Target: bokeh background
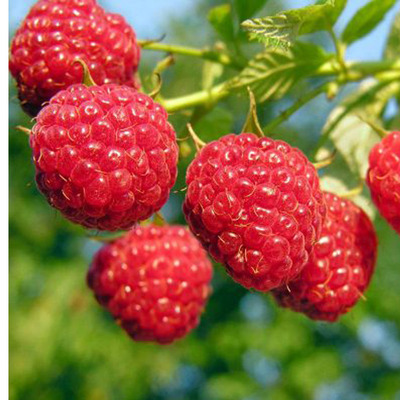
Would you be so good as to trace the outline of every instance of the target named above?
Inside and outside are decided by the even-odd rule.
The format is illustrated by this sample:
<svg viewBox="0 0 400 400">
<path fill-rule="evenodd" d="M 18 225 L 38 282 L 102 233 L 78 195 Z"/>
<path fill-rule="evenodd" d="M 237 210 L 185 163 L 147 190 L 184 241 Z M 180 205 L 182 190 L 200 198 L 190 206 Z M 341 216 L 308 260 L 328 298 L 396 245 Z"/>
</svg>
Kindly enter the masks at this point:
<svg viewBox="0 0 400 400">
<path fill-rule="evenodd" d="M 215 266 L 214 291 L 197 330 L 176 344 L 167 347 L 132 342 L 95 302 L 85 284 L 86 269 L 99 243 L 90 239 L 84 230 L 65 221 L 48 206 L 35 187 L 27 137 L 14 128 L 18 125 L 31 126 L 31 121 L 20 111 L 13 82 L 10 78 L 10 323 L 10 400 L 118 400 L 122 399 L 283 400 L 309 399 L 320 400 L 400 400 L 400 240 L 377 215 L 375 222 L 381 244 L 376 274 L 364 300 L 337 324 L 311 322 L 301 315 L 278 309 L 268 296 L 245 290 L 228 278 L 220 266 Z M 209 8 L 222 2 L 207 0 L 143 1 L 135 0 L 98 0 L 108 10 L 121 13 L 133 25 L 140 39 L 154 39 L 166 33 L 165 42 L 198 46 L 212 43 L 217 39 L 206 19 Z M 278 130 L 280 135 L 309 153 L 334 103 L 329 104 L 319 97 Z M 247 98 L 235 96 L 223 102 L 195 125 L 196 132 L 206 141 L 241 128 L 247 109 Z M 181 95 L 200 89 L 202 61 L 177 56 L 176 65 L 165 73 L 162 93 L 165 97 Z M 372 33 L 349 49 L 347 58 L 361 60 L 380 59 L 394 13 L 400 9 L 398 5 Z M 30 0 L 13 0 L 10 4 L 10 38 L 34 1 Z M 180 207 L 183 195 L 173 194 L 163 212 L 170 223 L 184 223 Z M 296 97 L 295 92 L 283 100 L 260 107 L 260 119 L 265 122 Z M 140 71 L 142 78 L 147 77 L 162 54 L 144 50 Z M 274 12 L 293 6 L 298 7 L 311 3 L 307 1 L 270 1 L 264 12 Z M 363 1 L 352 0 L 336 26 L 340 30 Z M 179 136 L 184 137 L 185 115 L 173 115 L 172 119 Z M 181 162 L 176 190 L 184 187 L 184 170 L 191 156 Z M 331 47 L 325 34 L 316 34 L 312 39 Z M 386 110 L 387 117 L 395 112 L 394 105 Z M 260 49 L 259 45 L 251 45 L 249 51 Z"/>
</svg>

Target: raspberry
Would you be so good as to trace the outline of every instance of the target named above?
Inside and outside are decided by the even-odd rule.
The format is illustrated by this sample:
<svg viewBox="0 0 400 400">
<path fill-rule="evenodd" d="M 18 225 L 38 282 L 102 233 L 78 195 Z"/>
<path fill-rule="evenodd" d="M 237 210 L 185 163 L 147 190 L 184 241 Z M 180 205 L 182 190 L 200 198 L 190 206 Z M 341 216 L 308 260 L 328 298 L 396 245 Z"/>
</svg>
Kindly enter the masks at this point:
<svg viewBox="0 0 400 400">
<path fill-rule="evenodd" d="M 109 85 L 87 87 L 80 83 L 58 93 L 39 114 L 30 138 L 36 172 L 36 181 L 41 192 L 45 195 L 52 206 L 61 211 L 66 218 L 89 228 L 104 230 L 128 229 L 137 221 L 146 219 L 165 204 L 176 179 L 178 151 L 174 129 L 167 120 L 167 112 L 149 97 L 127 86 Z"/>
<path fill-rule="evenodd" d="M 370 189 L 372 198 L 381 215 L 386 219 L 396 232 L 400 234 L 400 132 L 392 132 L 385 137 L 382 141 L 374 146 L 371 151 L 369 157 L 369 169 L 367 175 L 367 183 Z"/>
<path fill-rule="evenodd" d="M 81 83 L 83 78 L 82 66 L 75 61 L 79 59 L 87 64 L 94 80 L 98 85 L 108 83 L 123 84 L 137 87 L 135 75 L 140 59 L 140 52 L 135 33 L 122 16 L 106 12 L 95 0 L 40 0 L 34 5 L 16 33 L 11 44 L 9 66 L 11 73 L 17 81 L 19 96 L 23 109 L 34 117 L 45 102 L 59 91 L 68 88 L 71 84 Z"/>
<path fill-rule="evenodd" d="M 284 307 L 288 307 L 295 311 L 303 313 L 313 319 L 334 322 L 339 316 L 348 312 L 350 308 L 354 306 L 368 286 L 375 267 L 377 252 L 377 238 L 372 223 L 364 211 L 349 200 L 341 198 L 331 193 L 324 193 L 328 210 L 320 239 L 315 246 L 309 261 L 304 268 L 297 280 L 291 282 L 286 286 L 273 290 L 273 294 L 279 304 Z"/>
<path fill-rule="evenodd" d="M 94 292 L 99 303 L 110 311 L 113 316 L 135 341 L 155 341 L 162 344 L 169 343 L 185 335 L 197 326 L 199 319 L 211 290 L 209 285 L 212 275 L 212 266 L 200 244 L 186 228 L 179 226 L 158 227 L 150 225 L 145 227 L 138 227 L 112 243 L 103 247 L 96 255 L 87 276 L 88 285 Z"/>
<path fill-rule="evenodd" d="M 239 283 L 248 288 L 253 288 L 260 291 L 267 291 L 289 281 L 298 275 L 307 260 L 313 245 L 319 238 L 323 220 L 326 210 L 316 170 L 300 150 L 293 148 L 285 142 L 268 138 L 258 138 L 253 134 L 244 133 L 239 135 L 230 134 L 208 144 L 201 150 L 188 168 L 186 178 L 188 189 L 184 204 L 184 213 L 190 227 L 215 260 L 225 265 L 228 273 Z"/>
</svg>

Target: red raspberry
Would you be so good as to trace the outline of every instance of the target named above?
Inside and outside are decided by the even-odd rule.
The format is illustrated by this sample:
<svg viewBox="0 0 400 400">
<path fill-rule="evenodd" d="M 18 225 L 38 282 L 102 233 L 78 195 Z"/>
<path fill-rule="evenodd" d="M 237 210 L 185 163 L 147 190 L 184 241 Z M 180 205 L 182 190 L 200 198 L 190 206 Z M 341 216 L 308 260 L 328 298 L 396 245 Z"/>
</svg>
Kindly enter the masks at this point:
<svg viewBox="0 0 400 400">
<path fill-rule="evenodd" d="M 135 33 L 122 16 L 106 12 L 95 0 L 40 0 L 34 5 L 16 33 L 11 45 L 9 66 L 12 74 L 17 81 L 21 103 L 26 111 L 33 116 L 37 114 L 43 104 L 59 91 L 83 80 L 83 68 L 75 61 L 79 59 L 87 64 L 94 80 L 97 84 L 114 83 L 137 87 L 135 75 L 140 59 L 140 52 Z"/>
<path fill-rule="evenodd" d="M 228 273 L 239 283 L 246 287 L 262 291 L 268 291 L 289 281 L 298 275 L 307 260 L 313 245 L 319 238 L 322 223 L 326 210 L 316 170 L 300 150 L 293 148 L 285 142 L 268 138 L 258 138 L 253 134 L 244 133 L 239 135 L 230 134 L 208 144 L 201 150 L 188 168 L 186 178 L 188 189 L 184 205 L 184 212 L 191 229 L 215 259 L 225 265 Z"/>
<path fill-rule="evenodd" d="M 88 285 L 94 292 L 99 303 L 110 311 L 113 316 L 135 341 L 156 341 L 162 344 L 169 343 L 185 335 L 197 326 L 199 319 L 211 290 L 209 285 L 212 275 L 212 266 L 200 244 L 186 228 L 179 226 L 167 226 L 163 227 L 148 226 L 136 228 L 112 243 L 103 247 L 96 255 L 88 273 Z"/>
<path fill-rule="evenodd" d="M 305 314 L 313 319 L 334 322 L 341 315 L 346 313 L 359 299 L 368 286 L 375 267 L 377 252 L 377 237 L 371 221 L 364 211 L 349 200 L 341 198 L 331 193 L 324 193 L 328 210 L 320 239 L 315 246 L 309 261 L 304 268 L 297 280 L 291 282 L 287 285 L 273 291 L 274 296 L 280 305 Z"/>
<path fill-rule="evenodd" d="M 372 198 L 381 215 L 386 219 L 396 232 L 400 234 L 400 132 L 392 132 L 386 136 L 383 140 L 374 146 L 371 151 L 369 157 L 369 169 L 367 175 L 367 183 L 370 189 Z"/>
<path fill-rule="evenodd" d="M 129 87 L 114 85 L 108 85 L 87 87 L 81 84 L 72 86 L 54 96 L 49 103 L 39 114 L 30 138 L 39 189 L 45 195 L 52 206 L 59 210 L 69 219 L 86 227 L 107 230 L 128 229 L 137 221 L 146 219 L 165 204 L 176 179 L 178 151 L 174 129 L 167 120 L 167 111 L 149 97 Z"/>
</svg>

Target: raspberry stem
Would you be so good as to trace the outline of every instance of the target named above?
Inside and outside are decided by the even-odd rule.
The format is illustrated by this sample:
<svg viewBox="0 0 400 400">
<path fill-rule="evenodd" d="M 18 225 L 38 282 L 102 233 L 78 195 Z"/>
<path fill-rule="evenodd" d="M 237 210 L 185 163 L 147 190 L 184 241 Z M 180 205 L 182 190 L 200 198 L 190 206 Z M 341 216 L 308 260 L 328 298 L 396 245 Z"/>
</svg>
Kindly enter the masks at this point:
<svg viewBox="0 0 400 400">
<path fill-rule="evenodd" d="M 148 50 L 161 51 L 200 58 L 222 64 L 231 67 L 235 69 L 241 69 L 245 66 L 232 59 L 226 54 L 211 50 L 207 49 L 200 49 L 183 46 L 166 44 L 157 42 L 145 41 L 138 41 L 138 42 L 142 48 Z"/>
</svg>

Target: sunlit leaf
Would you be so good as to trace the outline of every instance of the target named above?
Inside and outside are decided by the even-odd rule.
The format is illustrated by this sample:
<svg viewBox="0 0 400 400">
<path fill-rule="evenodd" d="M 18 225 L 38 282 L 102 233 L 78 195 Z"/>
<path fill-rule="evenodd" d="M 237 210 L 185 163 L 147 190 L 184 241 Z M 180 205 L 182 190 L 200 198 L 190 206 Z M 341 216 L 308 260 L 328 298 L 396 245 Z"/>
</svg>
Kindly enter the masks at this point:
<svg viewBox="0 0 400 400">
<path fill-rule="evenodd" d="M 297 81 L 310 75 L 332 56 L 326 53 L 318 46 L 312 44 L 297 42 L 288 52 L 281 49 L 270 49 L 258 54 L 239 75 L 228 83 L 228 87 L 233 88 L 241 88 L 250 86 L 259 102 L 261 102 L 271 99 L 278 99 L 285 95 L 293 86 Z"/>
<path fill-rule="evenodd" d="M 249 19 L 241 23 L 242 28 L 249 32 L 250 39 L 259 41 L 263 43 L 267 46 L 277 46 L 286 49 L 292 45 L 297 36 L 323 30 L 333 26 L 346 4 L 346 0 L 319 0 L 316 4 L 297 9 L 288 10 L 275 15 L 262 18 Z"/>
</svg>

